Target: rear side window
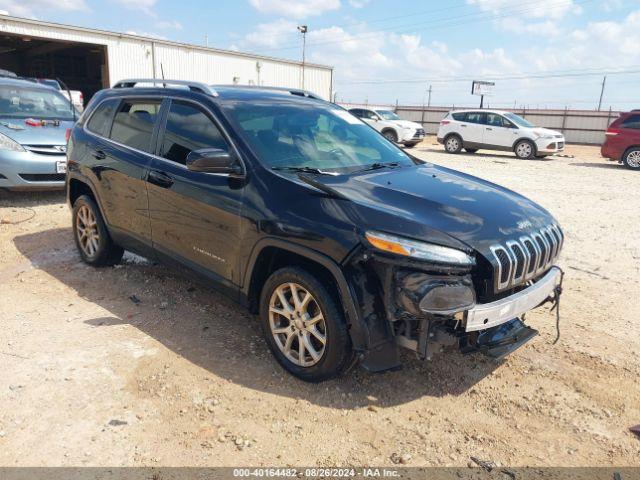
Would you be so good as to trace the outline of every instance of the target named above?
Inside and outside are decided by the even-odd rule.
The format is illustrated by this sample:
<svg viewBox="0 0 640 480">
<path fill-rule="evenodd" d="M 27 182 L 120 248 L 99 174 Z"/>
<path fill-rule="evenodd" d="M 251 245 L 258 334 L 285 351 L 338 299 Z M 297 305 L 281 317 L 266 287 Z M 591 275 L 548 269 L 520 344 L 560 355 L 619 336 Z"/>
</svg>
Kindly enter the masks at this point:
<svg viewBox="0 0 640 480">
<path fill-rule="evenodd" d="M 632 114 L 623 121 L 621 126 L 624 128 L 636 129 L 640 129 L 640 114 Z"/>
<path fill-rule="evenodd" d="M 229 149 L 220 131 L 210 118 L 201 110 L 194 105 L 177 102 L 172 102 L 168 115 L 166 127 L 162 143 L 161 156 L 166 159 L 185 165 L 187 156 L 191 151 L 208 148 Z"/>
<path fill-rule="evenodd" d="M 459 121 L 465 121 L 466 116 L 466 112 L 460 112 L 456 113 L 453 113 L 452 116 L 454 120 Z"/>
<path fill-rule="evenodd" d="M 151 153 L 152 151 L 151 142 L 154 126 L 157 120 L 160 108 L 160 101 L 151 101 L 147 100 L 135 101 L 131 101 L 127 100 L 122 103 L 116 114 L 114 119 L 110 137 L 114 141 L 138 150 Z"/>
<path fill-rule="evenodd" d="M 484 113 L 478 112 L 469 112 L 466 117 L 466 121 L 470 123 L 475 123 L 480 124 L 484 123 L 485 115 Z"/>
<path fill-rule="evenodd" d="M 103 102 L 99 105 L 91 116 L 87 124 L 87 129 L 91 132 L 104 137 L 109 137 L 109 133 L 111 129 L 111 124 L 115 110 L 117 107 L 120 101 L 119 99 L 111 99 Z"/>
</svg>

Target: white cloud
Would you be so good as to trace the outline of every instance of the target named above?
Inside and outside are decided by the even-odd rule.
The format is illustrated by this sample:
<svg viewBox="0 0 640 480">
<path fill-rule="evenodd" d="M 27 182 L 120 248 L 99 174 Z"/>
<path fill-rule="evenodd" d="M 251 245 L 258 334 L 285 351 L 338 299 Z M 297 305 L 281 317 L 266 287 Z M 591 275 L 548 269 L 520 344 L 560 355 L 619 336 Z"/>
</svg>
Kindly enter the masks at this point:
<svg viewBox="0 0 640 480">
<path fill-rule="evenodd" d="M 273 22 L 260 24 L 256 27 L 254 31 L 246 35 L 243 43 L 252 46 L 274 48 L 280 45 L 286 39 L 290 40 L 291 36 L 298 33 L 296 29 L 298 23 L 284 19 L 280 19 Z"/>
<path fill-rule="evenodd" d="M 156 28 L 163 29 L 167 29 L 182 30 L 183 26 L 180 22 L 176 21 L 174 21 L 162 20 L 155 23 Z"/>
<path fill-rule="evenodd" d="M 274 14 L 285 17 L 299 19 L 320 15 L 328 11 L 340 9 L 341 5 L 340 0 L 299 0 L 295 1 L 285 0 L 250 0 L 250 4 L 256 9 L 262 13 L 270 14 Z"/>
<path fill-rule="evenodd" d="M 369 2 L 370 4 L 370 0 L 349 0 L 349 3 L 352 7 L 357 9 L 362 8 L 368 4 Z"/>
<path fill-rule="evenodd" d="M 84 0 L 20 0 L 0 0 L 0 9 L 10 15 L 22 17 L 35 17 L 36 14 L 41 14 L 47 11 L 78 11 L 89 10 Z"/>
<path fill-rule="evenodd" d="M 118 3 L 128 9 L 135 10 L 139 10 L 144 12 L 153 16 L 154 14 L 153 8 L 154 8 L 157 0 L 114 0 Z"/>
</svg>

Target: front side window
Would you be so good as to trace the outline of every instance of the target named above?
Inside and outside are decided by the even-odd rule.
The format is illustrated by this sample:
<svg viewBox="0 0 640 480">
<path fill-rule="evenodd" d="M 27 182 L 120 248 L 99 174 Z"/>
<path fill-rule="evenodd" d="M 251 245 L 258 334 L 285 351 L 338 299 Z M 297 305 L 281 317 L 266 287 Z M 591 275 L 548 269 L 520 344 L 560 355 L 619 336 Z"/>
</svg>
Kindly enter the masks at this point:
<svg viewBox="0 0 640 480">
<path fill-rule="evenodd" d="M 490 126 L 501 127 L 503 127 L 503 118 L 501 115 L 492 113 L 487 113 L 486 116 L 486 124 Z"/>
<path fill-rule="evenodd" d="M 122 103 L 115 116 L 111 132 L 110 138 L 116 142 L 142 151 L 151 153 L 153 150 L 151 145 L 151 141 L 155 124 L 157 120 L 160 108 L 160 101 L 151 101 L 147 100 L 133 101 L 126 100 Z"/>
<path fill-rule="evenodd" d="M 362 110 L 363 114 L 362 113 L 362 118 L 370 119 L 372 120 L 376 120 L 378 117 L 376 113 L 370 110 Z"/>
<path fill-rule="evenodd" d="M 172 102 L 168 115 L 160 155 L 164 158 L 185 165 L 187 156 L 193 151 L 208 148 L 215 148 L 228 151 L 228 147 L 220 131 L 209 117 L 201 110 L 192 104 L 177 102 Z"/>
<path fill-rule="evenodd" d="M 111 124 L 115 110 L 118 106 L 120 101 L 119 99 L 112 99 L 102 102 L 91 116 L 87 124 L 87 129 L 92 132 L 103 137 L 108 137 L 111 129 Z"/>
<path fill-rule="evenodd" d="M 397 114 L 392 111 L 386 110 L 378 110 L 377 113 L 379 116 L 386 120 L 401 120 L 401 119 Z"/>
<path fill-rule="evenodd" d="M 536 126 L 534 125 L 523 118 L 515 114 L 511 113 L 506 113 L 505 116 L 506 118 L 516 125 L 521 127 L 532 128 Z"/>
<path fill-rule="evenodd" d="M 305 167 L 344 172 L 362 169 L 377 163 L 396 163 L 401 166 L 415 165 L 413 161 L 400 149 L 386 139 L 376 131 L 360 121 L 348 112 L 330 104 L 288 103 L 264 103 L 248 104 L 239 102 L 222 105 L 226 115 L 256 154 L 262 163 L 271 168 L 300 168 Z"/>
<path fill-rule="evenodd" d="M 363 110 L 359 109 L 353 109 L 348 111 L 355 116 L 359 118 L 362 118 L 363 116 Z"/>
<path fill-rule="evenodd" d="M 18 86 L 1 85 L 0 88 L 0 116 L 5 117 L 24 119 L 32 118 L 37 119 L 68 121 L 75 121 L 77 113 L 67 98 L 60 94 L 60 93 L 49 88 L 33 88 Z"/>
<path fill-rule="evenodd" d="M 640 129 L 640 114 L 633 114 L 624 120 L 621 126 L 624 128 L 635 129 Z"/>
</svg>

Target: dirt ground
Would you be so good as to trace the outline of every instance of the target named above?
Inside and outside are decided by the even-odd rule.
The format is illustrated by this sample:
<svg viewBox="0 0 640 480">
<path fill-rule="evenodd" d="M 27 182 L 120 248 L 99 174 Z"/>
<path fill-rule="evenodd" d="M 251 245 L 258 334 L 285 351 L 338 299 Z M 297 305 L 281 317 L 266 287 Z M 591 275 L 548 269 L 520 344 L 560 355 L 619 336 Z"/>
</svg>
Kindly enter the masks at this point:
<svg viewBox="0 0 640 480">
<path fill-rule="evenodd" d="M 545 307 L 528 315 L 528 321 L 541 335 L 499 364 L 480 355 L 445 355 L 424 364 L 407 353 L 402 371 L 375 375 L 358 369 L 340 379 L 317 385 L 305 384 L 284 373 L 272 358 L 254 320 L 247 312 L 217 293 L 130 254 L 121 266 L 98 270 L 82 265 L 72 242 L 69 212 L 61 193 L 0 193 L 0 218 L 2 222 L 0 232 L 0 466 L 186 466 L 349 466 L 392 465 L 401 457 L 407 465 L 467 466 L 472 456 L 510 466 L 640 466 L 640 439 L 628 431 L 640 422 L 640 301 L 640 257 L 638 200 L 640 175 L 599 157 L 597 148 L 568 146 L 567 153 L 576 157 L 521 162 L 509 154 L 446 155 L 431 137 L 412 151 L 422 158 L 470 173 L 522 192 L 552 211 L 568 236 L 560 263 L 566 272 L 561 341 L 554 346 L 554 315 Z"/>
</svg>

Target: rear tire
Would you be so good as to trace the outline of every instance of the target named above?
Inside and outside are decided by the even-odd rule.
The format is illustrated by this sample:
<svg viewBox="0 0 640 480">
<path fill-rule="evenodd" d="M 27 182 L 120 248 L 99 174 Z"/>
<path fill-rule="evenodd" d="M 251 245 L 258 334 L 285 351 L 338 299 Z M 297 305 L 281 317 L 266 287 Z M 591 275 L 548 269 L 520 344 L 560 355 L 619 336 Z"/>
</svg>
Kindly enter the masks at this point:
<svg viewBox="0 0 640 480">
<path fill-rule="evenodd" d="M 622 158 L 622 163 L 628 168 L 632 170 L 640 170 L 640 147 L 633 147 L 625 152 Z"/>
<path fill-rule="evenodd" d="M 459 154 L 463 147 L 463 142 L 460 136 L 456 134 L 448 135 L 444 140 L 444 145 L 445 149 L 448 153 L 455 154 Z"/>
<path fill-rule="evenodd" d="M 343 312 L 338 300 L 317 277 L 298 267 L 285 267 L 275 272 L 267 279 L 261 292 L 260 307 L 260 319 L 265 337 L 273 354 L 282 367 L 301 380 L 309 382 L 320 382 L 340 375 L 354 363 L 354 353 Z"/>
<path fill-rule="evenodd" d="M 119 263 L 123 255 L 124 250 L 113 242 L 109 234 L 99 209 L 94 201 L 90 196 L 82 195 L 74 202 L 72 216 L 72 228 L 76 245 L 83 261 L 88 264 L 96 267 L 111 266 Z"/>
<path fill-rule="evenodd" d="M 514 152 L 518 158 L 523 159 L 533 159 L 536 155 L 536 148 L 534 143 L 529 140 L 521 140 L 514 146 Z"/>
<path fill-rule="evenodd" d="M 469 148 L 465 148 L 465 151 L 468 153 L 473 154 L 477 152 L 479 150 L 477 149 Z"/>
</svg>

